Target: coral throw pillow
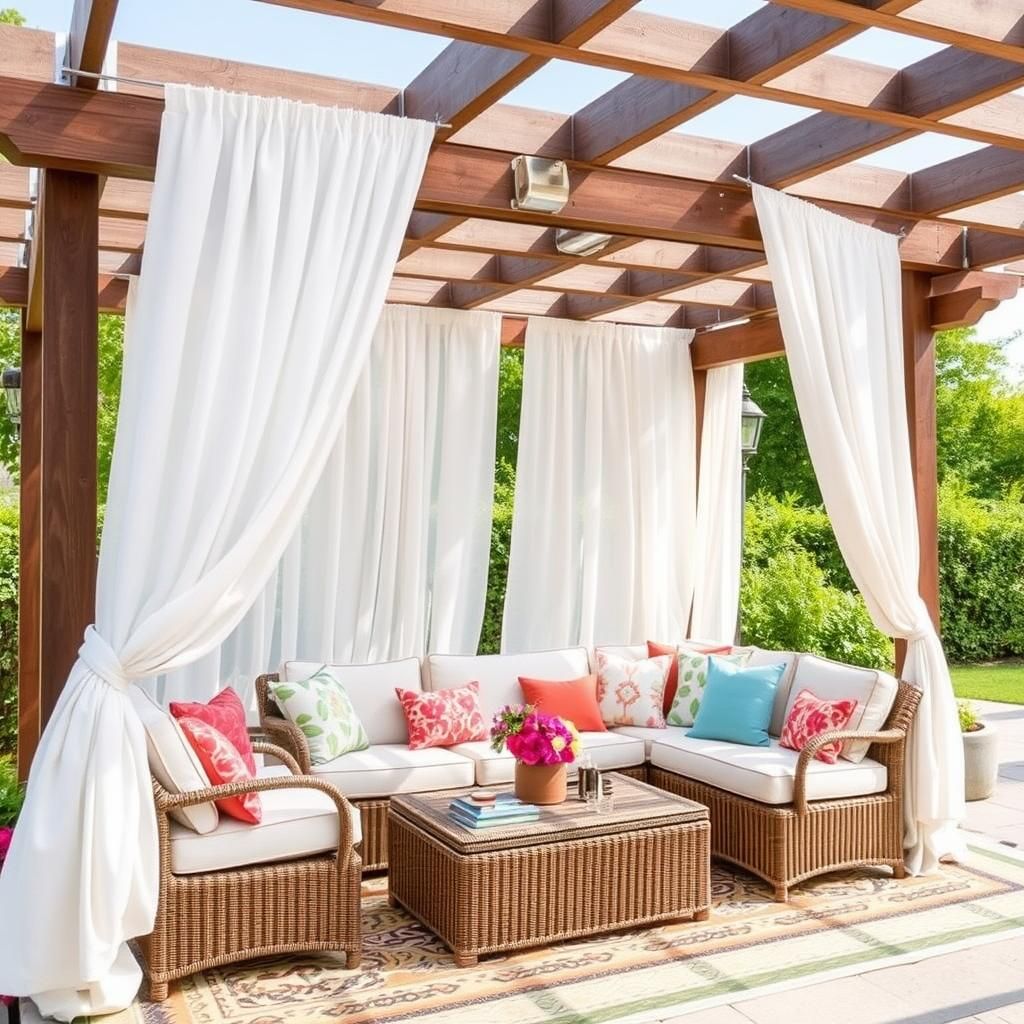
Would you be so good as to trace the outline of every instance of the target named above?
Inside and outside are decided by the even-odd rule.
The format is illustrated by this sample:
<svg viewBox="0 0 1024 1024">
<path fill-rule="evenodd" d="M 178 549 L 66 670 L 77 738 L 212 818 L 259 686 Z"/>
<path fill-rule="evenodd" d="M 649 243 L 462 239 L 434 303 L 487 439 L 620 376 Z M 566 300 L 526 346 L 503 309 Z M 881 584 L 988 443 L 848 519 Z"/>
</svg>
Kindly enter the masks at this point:
<svg viewBox="0 0 1024 1024">
<path fill-rule="evenodd" d="M 598 687 L 598 677 L 592 674 L 574 680 L 562 681 L 541 680 L 519 677 L 519 682 L 526 702 L 546 714 L 557 716 L 572 722 L 579 731 L 606 731 L 597 697 Z"/>
<path fill-rule="evenodd" d="M 666 682 L 665 698 L 663 707 L 666 718 L 672 706 L 678 684 L 678 664 L 674 658 L 681 649 L 707 654 L 717 654 L 728 653 L 732 650 L 730 645 L 715 646 L 687 641 L 680 645 L 659 643 L 647 640 L 648 657 L 652 658 L 666 655 L 673 655 L 673 663 Z"/>
<path fill-rule="evenodd" d="M 249 771 L 242 757 L 232 742 L 214 727 L 199 718 L 185 716 L 178 720 L 183 732 L 196 753 L 212 785 L 216 786 L 253 778 L 253 773 Z M 246 823 L 259 824 L 262 817 L 262 806 L 259 794 L 254 792 L 234 797 L 216 800 L 216 805 L 224 814 Z"/>
<path fill-rule="evenodd" d="M 781 746 L 798 751 L 802 750 L 809 740 L 825 732 L 845 728 L 853 716 L 858 704 L 855 699 L 829 700 L 820 699 L 810 690 L 804 689 L 797 696 L 786 720 L 780 739 Z M 842 750 L 843 740 L 823 745 L 815 754 L 816 759 L 831 764 L 835 764 Z"/>
<path fill-rule="evenodd" d="M 479 682 L 473 681 L 462 687 L 438 690 L 433 692 L 417 692 L 395 688 L 406 717 L 409 735 L 409 748 L 413 750 L 488 739 L 488 731 L 479 700 Z"/>
<path fill-rule="evenodd" d="M 598 698 L 604 722 L 608 725 L 665 728 L 664 701 L 666 681 L 676 657 L 668 655 L 637 660 L 598 650 L 596 656 L 598 671 Z"/>
<path fill-rule="evenodd" d="M 173 717 L 177 719 L 188 717 L 200 719 L 214 728 L 231 742 L 239 752 L 251 775 L 256 775 L 256 766 L 247 727 L 245 709 L 237 693 L 228 686 L 207 703 L 182 702 L 172 701 L 168 706 Z"/>
</svg>

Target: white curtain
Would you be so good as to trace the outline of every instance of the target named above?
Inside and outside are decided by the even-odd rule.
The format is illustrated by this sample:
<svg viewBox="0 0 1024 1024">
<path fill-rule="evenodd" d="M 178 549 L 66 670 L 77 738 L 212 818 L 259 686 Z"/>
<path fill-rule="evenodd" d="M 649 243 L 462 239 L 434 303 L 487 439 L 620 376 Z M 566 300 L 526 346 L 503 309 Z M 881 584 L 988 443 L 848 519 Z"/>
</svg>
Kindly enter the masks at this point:
<svg viewBox="0 0 1024 1024">
<path fill-rule="evenodd" d="M 909 642 L 902 678 L 921 687 L 924 696 L 912 730 L 905 797 L 908 868 L 917 874 L 933 870 L 942 855 L 962 856 L 964 848 L 956 827 L 964 814 L 963 753 L 950 677 L 942 646 L 918 588 L 919 541 L 904 388 L 900 262 L 897 237 L 850 221 L 773 190 L 754 185 L 754 199 L 774 287 L 796 399 L 812 462 L 841 552 L 879 630 Z"/>
<path fill-rule="evenodd" d="M 223 684 L 232 684 L 252 711 L 254 677 L 288 658 L 353 663 L 384 661 L 429 653 L 476 653 L 486 597 L 494 480 L 498 372 L 501 314 L 422 307 L 388 306 L 380 316 L 367 363 L 353 393 L 343 428 L 297 533 L 270 582 L 234 633 L 207 657 L 168 676 L 157 695 L 162 699 L 209 699 Z"/>
<path fill-rule="evenodd" d="M 0 876 L 0 992 L 32 995 L 42 1012 L 63 1019 L 126 1007 L 142 978 L 124 940 L 151 931 L 157 900 L 157 839 L 145 739 L 127 693 L 132 682 L 190 662 L 222 642 L 258 595 L 296 527 L 335 441 L 382 305 L 434 131 L 428 123 L 168 85 L 143 268 L 126 351 L 122 397 L 98 576 L 96 617 L 39 746 L 9 860 Z"/>
<path fill-rule="evenodd" d="M 690 633 L 694 638 L 731 641 L 735 636 L 740 585 L 742 520 L 742 481 L 741 422 L 743 379 L 742 363 L 709 369 L 706 375 L 696 519 L 695 583 Z"/>
<path fill-rule="evenodd" d="M 696 480 L 694 391 L 689 347 L 693 331 L 532 318 L 527 331 L 515 503 L 501 647 L 510 652 L 550 649 L 576 644 L 625 643 L 684 635 L 692 603 Z"/>
</svg>

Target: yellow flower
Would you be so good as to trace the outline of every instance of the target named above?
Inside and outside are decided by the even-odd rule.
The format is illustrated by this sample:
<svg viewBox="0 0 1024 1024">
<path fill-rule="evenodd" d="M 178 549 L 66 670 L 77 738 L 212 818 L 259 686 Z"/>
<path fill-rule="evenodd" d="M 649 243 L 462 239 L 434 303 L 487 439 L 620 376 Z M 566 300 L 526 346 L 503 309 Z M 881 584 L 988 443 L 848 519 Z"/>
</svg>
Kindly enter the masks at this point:
<svg viewBox="0 0 1024 1024">
<path fill-rule="evenodd" d="M 580 740 L 576 739 L 570 744 L 570 748 L 574 756 L 578 758 L 581 748 Z"/>
<path fill-rule="evenodd" d="M 561 752 L 565 746 L 565 741 L 561 736 L 557 736 L 551 739 L 551 747 L 556 752 Z"/>
</svg>

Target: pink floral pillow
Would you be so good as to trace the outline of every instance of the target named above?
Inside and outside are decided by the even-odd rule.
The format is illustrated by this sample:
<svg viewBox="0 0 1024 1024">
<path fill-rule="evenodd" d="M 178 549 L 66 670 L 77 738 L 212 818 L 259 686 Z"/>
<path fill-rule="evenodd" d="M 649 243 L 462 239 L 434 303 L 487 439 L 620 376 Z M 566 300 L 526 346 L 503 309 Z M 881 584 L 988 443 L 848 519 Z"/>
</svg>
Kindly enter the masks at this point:
<svg viewBox="0 0 1024 1024">
<path fill-rule="evenodd" d="M 215 786 L 253 778 L 242 756 L 232 742 L 215 728 L 197 717 L 183 717 L 178 720 L 183 732 L 199 758 L 211 784 Z M 262 817 L 262 804 L 258 793 L 254 792 L 215 801 L 217 807 L 228 816 L 249 824 L 260 824 Z"/>
<path fill-rule="evenodd" d="M 845 728 L 856 710 L 858 702 L 854 699 L 834 700 L 821 700 L 809 690 L 804 689 L 797 695 L 786 721 L 780 739 L 780 745 L 800 752 L 809 740 L 825 732 Z M 842 740 L 823 745 L 814 756 L 825 763 L 835 764 L 842 750 Z"/>
<path fill-rule="evenodd" d="M 235 746 L 252 775 L 256 775 L 256 766 L 247 727 L 245 710 L 240 698 L 234 689 L 228 686 L 207 703 L 170 701 L 169 710 L 174 718 L 179 719 L 186 717 L 198 718 L 210 725 L 230 741 Z"/>
<path fill-rule="evenodd" d="M 434 692 L 417 692 L 396 688 L 396 693 L 401 704 L 407 721 L 409 737 L 409 748 L 413 750 L 488 739 L 488 732 L 479 701 L 479 682 L 473 681 L 463 687 L 439 690 Z"/>
</svg>

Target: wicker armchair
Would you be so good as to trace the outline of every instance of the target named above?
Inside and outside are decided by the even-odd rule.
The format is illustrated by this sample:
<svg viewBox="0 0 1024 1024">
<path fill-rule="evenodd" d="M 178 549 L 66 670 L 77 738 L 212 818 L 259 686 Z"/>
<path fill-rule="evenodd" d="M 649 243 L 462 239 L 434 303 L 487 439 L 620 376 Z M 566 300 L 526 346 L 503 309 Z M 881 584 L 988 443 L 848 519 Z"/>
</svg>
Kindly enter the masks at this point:
<svg viewBox="0 0 1024 1024">
<path fill-rule="evenodd" d="M 345 951 L 348 968 L 358 968 L 361 956 L 360 857 L 352 848 L 353 828 L 346 799 L 331 784 L 302 773 L 290 753 L 271 743 L 253 742 L 253 750 L 278 758 L 293 774 L 265 777 L 174 795 L 153 780 L 159 839 L 159 903 L 154 932 L 139 941 L 152 1001 L 167 998 L 168 982 L 221 964 L 291 952 Z M 337 852 L 205 873 L 175 875 L 171 869 L 171 810 L 255 791 L 290 789 L 319 789 L 336 803 L 340 820 Z"/>
<path fill-rule="evenodd" d="M 902 797 L 907 736 L 922 695 L 912 684 L 900 683 L 895 702 L 882 731 L 868 734 L 837 730 L 816 736 L 802 749 L 796 768 L 793 803 L 786 805 L 764 804 L 654 766 L 650 767 L 652 784 L 710 807 L 712 827 L 712 854 L 760 876 L 773 886 L 776 901 L 787 901 L 789 887 L 810 877 L 839 869 L 867 865 L 889 865 L 898 879 L 904 877 Z M 887 767 L 887 785 L 885 791 L 867 796 L 810 801 L 806 799 L 806 772 L 817 749 L 824 744 L 852 737 L 873 741 L 868 755 Z"/>
<path fill-rule="evenodd" d="M 308 746 L 304 733 L 282 715 L 270 692 L 270 684 L 279 680 L 278 673 L 260 675 L 255 682 L 261 727 L 269 738 L 293 755 L 303 773 L 312 773 L 312 768 Z M 349 802 L 360 811 L 362 837 L 361 854 L 363 871 L 376 871 L 386 869 L 388 845 L 387 832 L 387 819 L 389 800 L 385 798 L 369 798 L 365 799 L 353 799 Z"/>
</svg>

